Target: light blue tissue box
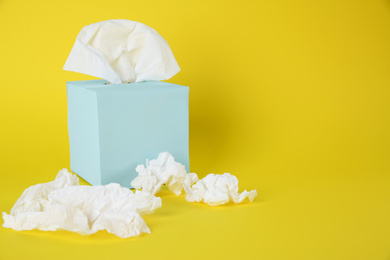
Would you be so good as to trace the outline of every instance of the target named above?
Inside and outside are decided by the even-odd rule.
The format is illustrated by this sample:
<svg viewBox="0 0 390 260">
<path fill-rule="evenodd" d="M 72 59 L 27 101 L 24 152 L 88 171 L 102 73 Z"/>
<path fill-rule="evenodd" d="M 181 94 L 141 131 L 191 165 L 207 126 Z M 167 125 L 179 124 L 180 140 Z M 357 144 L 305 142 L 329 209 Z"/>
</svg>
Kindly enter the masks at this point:
<svg viewBox="0 0 390 260">
<path fill-rule="evenodd" d="M 183 164 L 189 173 L 189 150 L 188 101 L 189 87 L 157 81 L 149 81 L 137 83 L 115 85 L 107 84 L 107 80 L 67 81 L 68 113 L 68 123 L 70 147 L 70 156 L 71 170 L 93 185 L 102 185 L 114 182 L 131 189 L 131 181 L 138 175 L 135 169 L 138 164 L 145 164 L 145 159 L 156 159 L 159 153 L 167 151 L 173 155 L 175 160 Z"/>
</svg>

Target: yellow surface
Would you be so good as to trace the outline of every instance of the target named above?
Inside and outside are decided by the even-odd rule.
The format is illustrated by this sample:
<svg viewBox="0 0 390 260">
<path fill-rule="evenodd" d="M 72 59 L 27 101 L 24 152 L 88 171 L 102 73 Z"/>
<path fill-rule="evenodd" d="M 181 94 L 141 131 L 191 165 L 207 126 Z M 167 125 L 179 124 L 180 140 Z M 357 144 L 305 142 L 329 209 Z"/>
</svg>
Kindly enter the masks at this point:
<svg viewBox="0 0 390 260">
<path fill-rule="evenodd" d="M 211 172 L 217 173 L 230 172 L 239 178 L 241 189 L 257 189 L 259 194 L 254 203 L 213 208 L 203 204 L 186 202 L 183 196 L 176 197 L 166 191 L 162 193 L 163 207 L 145 219 L 153 233 L 123 240 L 104 232 L 88 237 L 66 232 L 15 231 L 0 227 L 0 259 L 254 259 L 365 260 L 390 259 L 390 28 L 390 2 L 377 0 L 279 1 L 175 1 L 130 1 L 104 0 L 30 1 L 0 0 L 0 85 L 0 142 L 1 150 L 0 211 L 8 212 L 24 189 L 34 184 L 52 180 L 61 167 L 70 167 L 66 117 L 67 115 L 65 81 L 90 79 L 91 77 L 61 70 L 63 65 L 82 26 L 103 20 L 120 18 L 140 21 L 156 29 L 170 44 L 183 71 L 168 81 L 190 86 L 190 140 L 191 170 L 202 177 Z"/>
</svg>

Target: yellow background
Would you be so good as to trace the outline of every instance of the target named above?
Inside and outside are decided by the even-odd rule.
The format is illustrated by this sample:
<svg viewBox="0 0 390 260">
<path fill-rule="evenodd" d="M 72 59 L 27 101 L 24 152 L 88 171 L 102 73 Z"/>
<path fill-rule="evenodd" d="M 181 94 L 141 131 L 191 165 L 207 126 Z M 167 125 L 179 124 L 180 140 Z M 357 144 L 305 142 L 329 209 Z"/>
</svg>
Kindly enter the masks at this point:
<svg viewBox="0 0 390 260">
<path fill-rule="evenodd" d="M 162 191 L 163 207 L 145 219 L 153 233 L 122 240 L 103 231 L 89 237 L 67 232 L 15 231 L 0 227 L 0 259 L 247 259 L 324 259 L 363 260 L 390 259 L 390 53 L 390 1 L 364 0 L 293 1 L 289 0 L 194 1 L 172 0 L 156 1 L 112 0 L 22 1 L 0 0 L 0 140 L 1 150 L 0 211 L 9 211 L 24 189 L 34 184 L 53 180 L 60 167 L 69 167 L 69 152 L 67 130 L 66 81 L 91 79 L 92 77 L 61 70 L 81 27 L 102 20 L 122 18 L 142 22 L 156 29 L 169 43 L 183 71 L 168 81 L 190 86 L 190 147 L 191 171 L 202 177 L 211 172 L 217 173 L 230 172 L 238 177 L 241 189 L 258 189 L 259 195 L 252 204 L 228 205 L 215 208 L 203 204 L 186 202 L 183 195 L 178 197 Z"/>
</svg>

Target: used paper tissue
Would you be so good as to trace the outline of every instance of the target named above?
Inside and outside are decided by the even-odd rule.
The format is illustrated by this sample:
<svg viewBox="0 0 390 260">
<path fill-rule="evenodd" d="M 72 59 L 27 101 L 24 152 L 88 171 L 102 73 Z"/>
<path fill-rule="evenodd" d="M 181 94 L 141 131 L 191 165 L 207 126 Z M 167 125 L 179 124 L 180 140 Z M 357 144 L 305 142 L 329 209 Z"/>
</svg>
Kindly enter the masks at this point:
<svg viewBox="0 0 390 260">
<path fill-rule="evenodd" d="M 130 190 L 114 183 L 104 186 L 92 186 L 78 185 L 79 180 L 77 176 L 70 173 L 65 169 L 61 169 L 54 181 L 42 184 L 38 184 L 27 188 L 16 202 L 9 215 L 3 211 L 4 227 L 11 228 L 17 230 L 28 230 L 37 229 L 45 231 L 65 230 L 76 232 L 82 234 L 92 234 L 100 230 L 105 230 L 122 238 L 137 236 L 143 233 L 151 233 L 141 215 L 153 213 L 157 208 L 161 207 L 161 199 L 147 192 L 137 191 L 134 193 Z"/>
<path fill-rule="evenodd" d="M 244 190 L 242 193 L 238 193 L 238 179 L 233 175 L 229 173 L 219 174 L 209 174 L 202 179 L 198 180 L 198 176 L 194 173 L 189 173 L 185 181 L 183 186 L 186 193 L 185 197 L 187 201 L 194 202 L 199 202 L 203 201 L 211 206 L 217 206 L 225 204 L 232 200 L 236 204 L 241 203 L 246 197 L 252 202 L 257 195 L 257 190 L 248 191 Z"/>
<path fill-rule="evenodd" d="M 148 192 L 152 194 L 155 194 L 160 191 L 161 187 L 165 184 L 174 194 L 179 195 L 181 194 L 183 187 L 183 183 L 186 178 L 187 172 L 186 174 L 185 166 L 175 161 L 173 156 L 167 152 L 164 152 L 159 154 L 158 158 L 150 161 L 148 159 L 146 162 L 146 167 L 143 165 L 139 165 L 135 168 L 139 175 L 132 181 L 131 185 L 136 189 L 142 189 L 142 191 Z"/>
<path fill-rule="evenodd" d="M 74 81 L 67 82 L 68 110 L 68 124 L 70 148 L 71 170 L 93 185 L 102 185 L 114 182 L 130 188 L 130 183 L 137 175 L 135 168 L 147 158 L 154 158 L 162 151 L 167 151 L 176 157 L 189 170 L 188 87 L 155 80 L 169 79 L 180 70 L 168 44 L 154 29 L 140 23 L 126 20 L 109 20 L 86 26 L 82 29 L 66 62 L 64 69 L 104 78 L 100 80 Z"/>
<path fill-rule="evenodd" d="M 168 189 L 177 195 L 181 194 L 183 187 L 186 194 L 185 197 L 187 201 L 194 202 L 204 202 L 211 206 L 217 206 L 225 204 L 232 200 L 235 203 L 241 203 L 246 197 L 252 202 L 257 195 L 257 190 L 248 191 L 245 190 L 241 193 L 238 192 L 238 179 L 229 173 L 219 174 L 210 174 L 199 180 L 196 173 L 186 173 L 185 168 L 181 163 L 176 162 L 173 156 L 167 152 L 159 153 L 158 158 L 150 161 L 146 160 L 146 167 L 143 165 L 138 165 L 136 169 L 139 175 L 130 183 L 137 189 L 141 189 L 152 194 L 156 194 L 160 190 L 162 185 L 167 185 Z"/>
<path fill-rule="evenodd" d="M 195 173 L 186 173 L 184 165 L 175 161 L 174 157 L 167 152 L 159 154 L 158 158 L 150 161 L 146 160 L 146 168 L 143 164 L 137 166 L 138 175 L 131 184 L 138 189 L 143 189 L 134 192 L 115 183 L 102 186 L 85 186 L 79 185 L 79 180 L 77 176 L 70 173 L 65 169 L 60 170 L 54 181 L 35 185 L 27 188 L 16 202 L 9 215 L 3 211 L 4 227 L 20 230 L 28 230 L 37 229 L 45 231 L 66 230 L 84 234 L 92 234 L 100 230 L 105 230 L 122 238 L 137 236 L 143 233 L 150 233 L 149 228 L 140 215 L 153 213 L 157 208 L 161 207 L 161 199 L 153 195 L 160 190 L 163 185 L 167 185 L 169 190 L 178 195 L 184 190 L 186 199 L 191 202 L 204 202 L 211 206 L 218 206 L 229 202 L 240 203 L 247 197 L 252 202 L 257 195 L 255 190 L 238 193 L 238 178 L 228 173 L 221 175 L 210 174 L 200 180 Z"/>
</svg>

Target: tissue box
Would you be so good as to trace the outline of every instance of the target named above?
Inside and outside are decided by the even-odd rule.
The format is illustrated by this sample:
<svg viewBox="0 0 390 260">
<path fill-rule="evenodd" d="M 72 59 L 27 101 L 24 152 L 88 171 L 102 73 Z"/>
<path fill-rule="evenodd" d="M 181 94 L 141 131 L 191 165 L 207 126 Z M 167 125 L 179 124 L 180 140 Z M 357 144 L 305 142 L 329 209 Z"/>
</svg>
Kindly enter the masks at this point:
<svg viewBox="0 0 390 260">
<path fill-rule="evenodd" d="M 105 80 L 90 80 L 88 81 L 79 81 L 67 82 L 68 110 L 68 125 L 69 133 L 71 170 L 93 185 L 102 185 L 114 182 L 131 189 L 131 181 L 138 175 L 135 169 L 138 164 L 144 164 L 147 157 L 151 159 L 156 158 L 160 152 L 170 152 L 176 160 L 184 165 L 189 173 L 188 120 L 188 99 L 189 87 L 157 81 L 148 81 L 137 83 L 112 85 Z"/>
</svg>

